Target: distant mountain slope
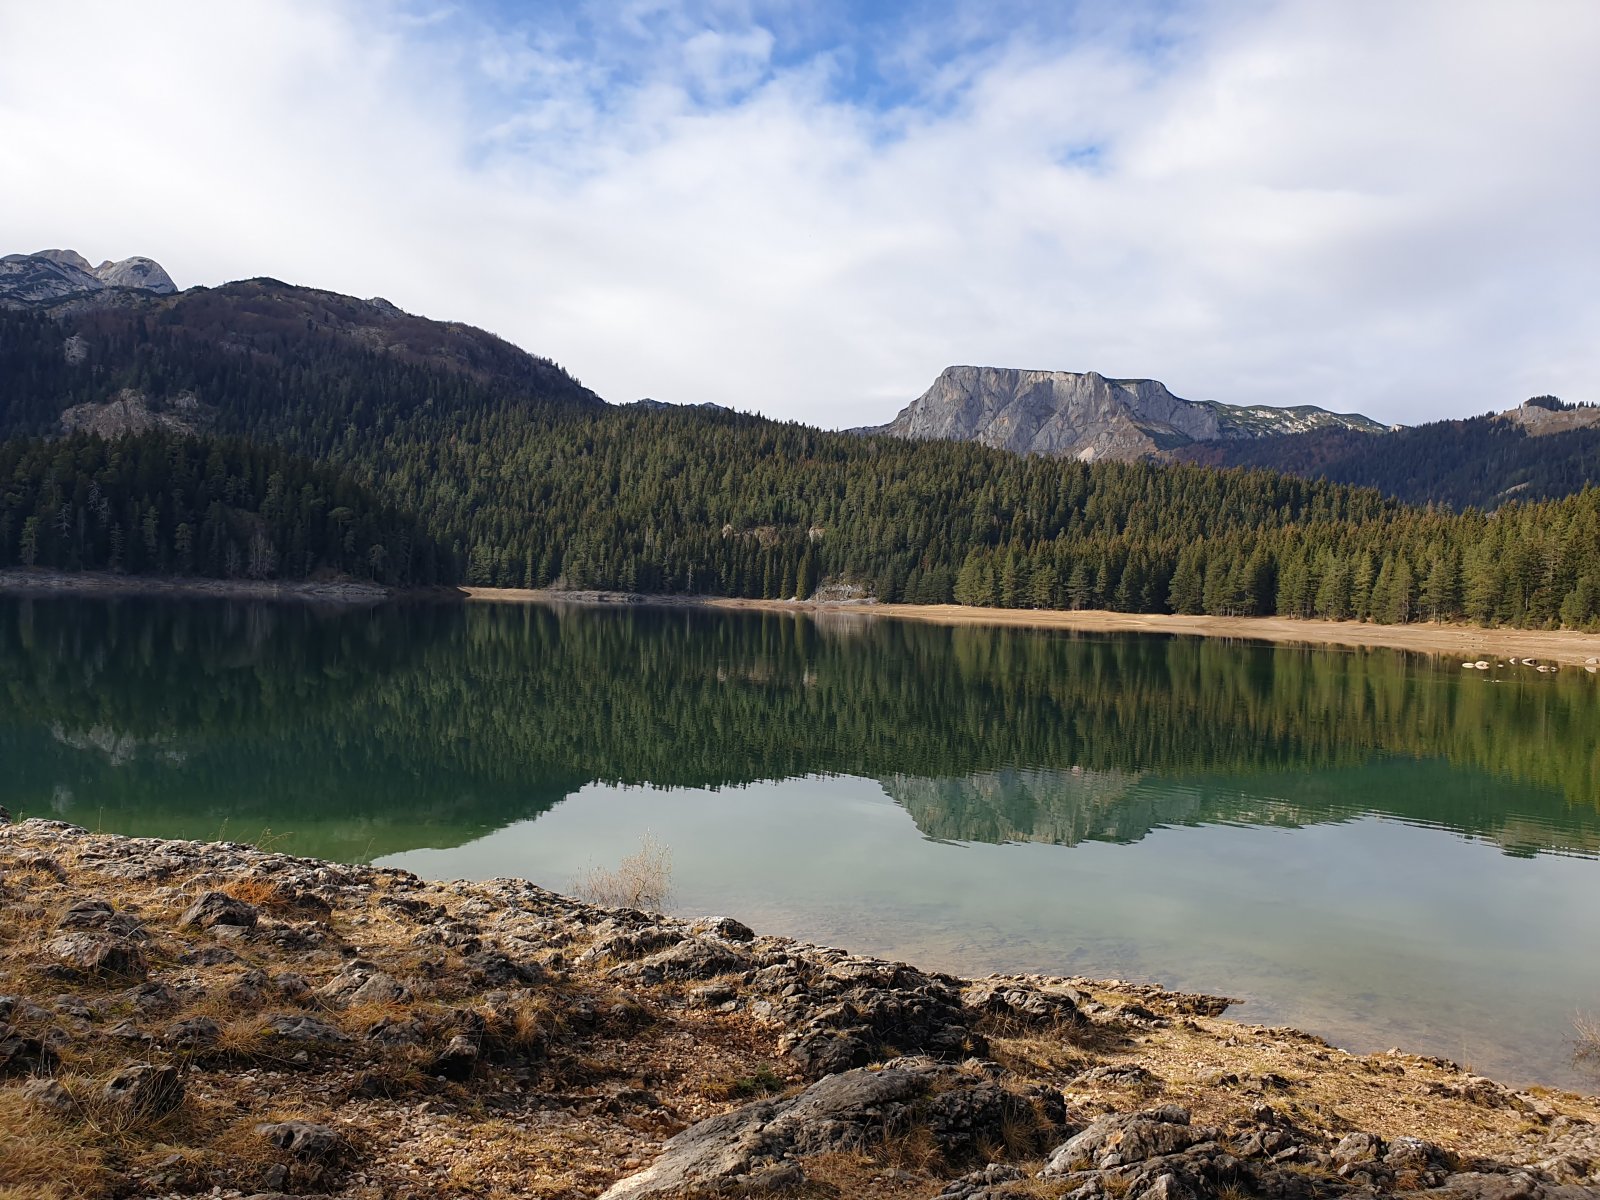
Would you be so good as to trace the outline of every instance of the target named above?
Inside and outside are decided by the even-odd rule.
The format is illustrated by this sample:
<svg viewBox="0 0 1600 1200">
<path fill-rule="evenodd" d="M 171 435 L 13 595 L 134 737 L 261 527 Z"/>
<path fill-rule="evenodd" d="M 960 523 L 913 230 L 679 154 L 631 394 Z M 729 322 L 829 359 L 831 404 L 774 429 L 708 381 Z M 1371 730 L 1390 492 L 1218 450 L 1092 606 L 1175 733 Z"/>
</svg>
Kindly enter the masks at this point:
<svg viewBox="0 0 1600 1200">
<path fill-rule="evenodd" d="M 271 440 L 316 456 L 354 459 L 403 429 L 408 439 L 426 438 L 442 428 L 440 421 L 521 406 L 600 409 L 605 403 L 559 367 L 478 328 L 414 316 L 381 299 L 364 300 L 263 278 L 177 292 L 113 285 L 65 291 L 87 277 L 77 256 L 61 251 L 62 258 L 33 255 L 0 282 L 0 436 L 53 434 L 82 428 L 108 434 L 158 428 L 239 434 Z M 126 263 L 106 277 L 127 278 Z"/>
<path fill-rule="evenodd" d="M 965 366 L 947 367 L 931 387 L 887 425 L 859 432 L 885 433 L 920 440 L 971 440 L 999 449 L 1092 461 L 1098 459 L 1129 461 L 1163 456 L 1172 450 L 1198 442 L 1242 440 L 1321 429 L 1383 433 L 1387 428 L 1361 415 L 1336 414 L 1316 407 L 1235 406 L 1214 402 L 1195 403 L 1175 396 L 1159 381 L 1144 379 L 1109 379 L 1099 374 Z"/>
<path fill-rule="evenodd" d="M 1244 442 L 1212 442 L 1181 447 L 1172 454 L 1175 459 L 1209 466 L 1265 468 L 1311 478 L 1375 488 L 1404 502 L 1490 509 L 1512 499 L 1531 500 L 1559 498 L 1600 482 L 1600 408 L 1549 405 L 1532 400 L 1511 412 L 1420 425 L 1378 439 L 1342 430 L 1330 430 Z"/>
</svg>

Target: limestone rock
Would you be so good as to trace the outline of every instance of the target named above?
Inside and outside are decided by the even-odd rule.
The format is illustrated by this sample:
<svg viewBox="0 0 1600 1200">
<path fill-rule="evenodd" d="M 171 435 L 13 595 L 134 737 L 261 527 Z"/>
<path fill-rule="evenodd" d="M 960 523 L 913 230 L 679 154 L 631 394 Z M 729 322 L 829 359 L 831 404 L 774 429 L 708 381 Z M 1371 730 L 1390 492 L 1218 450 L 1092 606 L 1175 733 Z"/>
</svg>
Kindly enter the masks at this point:
<svg viewBox="0 0 1600 1200">
<path fill-rule="evenodd" d="M 269 1018 L 266 1029 L 268 1034 L 288 1041 L 322 1043 L 336 1043 L 348 1040 L 348 1035 L 328 1024 L 310 1016 L 283 1014 Z"/>
<path fill-rule="evenodd" d="M 179 928 L 196 927 L 206 929 L 222 926 L 253 928 L 260 917 L 254 906 L 219 891 L 208 891 L 202 895 L 184 912 L 179 921 Z"/>
<path fill-rule="evenodd" d="M 184 1083 L 177 1068 L 171 1065 L 161 1066 L 138 1064 L 123 1069 L 105 1085 L 104 1092 L 107 1099 L 117 1104 L 133 1115 L 144 1118 L 158 1118 L 176 1109 L 184 1100 Z"/>
<path fill-rule="evenodd" d="M 1106 1116 L 1097 1120 L 1053 1151 L 1046 1166 L 1039 1174 L 1044 1178 L 1059 1177 L 1090 1168 L 1103 1170 L 1181 1152 L 1193 1146 L 1213 1140 L 1217 1135 L 1215 1130 L 1190 1126 L 1188 1111 L 1174 1104 L 1138 1113 Z"/>
<path fill-rule="evenodd" d="M 59 419 L 63 433 L 85 432 L 108 438 L 160 429 L 181 433 L 194 432 L 197 428 L 197 411 L 194 405 L 180 406 L 175 399 L 171 408 L 156 408 L 142 391 L 125 387 L 104 402 L 88 402 L 72 406 L 63 411 Z"/>
<path fill-rule="evenodd" d="M 277 1148 L 295 1157 L 310 1161 L 324 1160 L 335 1156 L 343 1144 L 338 1132 L 328 1126 L 311 1122 L 295 1120 L 281 1123 L 265 1123 L 257 1126 L 255 1131 Z"/>
<path fill-rule="evenodd" d="M 93 270 L 94 276 L 106 286 L 141 289 L 161 294 L 170 294 L 177 291 L 175 284 L 160 264 L 145 256 L 134 256 L 117 262 L 105 261 Z"/>
<path fill-rule="evenodd" d="M 41 1075 L 53 1070 L 59 1060 L 55 1050 L 42 1039 L 26 1035 L 6 1024 L 0 1022 L 0 1079 L 10 1075 Z"/>
<path fill-rule="evenodd" d="M 148 971 L 145 957 L 139 946 L 126 938 L 90 932 L 67 933 L 52 940 L 46 947 L 51 953 L 70 966 L 93 975 L 143 979 Z"/>
<path fill-rule="evenodd" d="M 826 1077 L 793 1099 L 760 1101 L 698 1123 L 669 1140 L 652 1166 L 611 1186 L 601 1200 L 628 1200 L 729 1187 L 747 1192 L 757 1180 L 803 1156 L 868 1147 L 912 1121 L 925 1124 L 942 1154 L 957 1162 L 980 1144 L 997 1144 L 1003 1124 L 1023 1102 L 987 1080 L 976 1081 L 954 1069 L 923 1060 L 905 1060 L 878 1070 L 861 1069 Z"/>
<path fill-rule="evenodd" d="M 400 1003 L 410 999 L 411 991 L 392 976 L 367 964 L 352 964 L 315 992 L 318 997 L 333 1005 L 340 1007 L 356 1004 L 379 1003 Z"/>
<path fill-rule="evenodd" d="M 1283 408 L 1190 402 L 1174 395 L 1160 382 L 1147 379 L 1109 379 L 1099 374 L 967 366 L 948 367 L 928 390 L 887 425 L 858 432 L 883 433 L 919 440 L 973 440 L 995 448 L 1091 461 L 1096 459 L 1131 460 L 1161 456 L 1165 451 L 1195 442 L 1238 439 L 1338 427 L 1378 432 L 1386 428 L 1362 416 L 1331 413 L 1311 406 Z"/>
</svg>

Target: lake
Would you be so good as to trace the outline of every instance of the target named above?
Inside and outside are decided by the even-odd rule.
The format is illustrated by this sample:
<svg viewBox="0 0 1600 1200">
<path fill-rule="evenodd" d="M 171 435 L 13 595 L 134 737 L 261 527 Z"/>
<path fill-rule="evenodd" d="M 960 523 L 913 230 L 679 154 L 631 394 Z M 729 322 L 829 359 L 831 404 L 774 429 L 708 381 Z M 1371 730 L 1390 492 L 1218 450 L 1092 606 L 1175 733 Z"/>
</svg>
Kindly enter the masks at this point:
<svg viewBox="0 0 1600 1200">
<path fill-rule="evenodd" d="M 1448 1057 L 1511 1082 L 1594 1087 L 1571 1063 L 1572 1017 L 1600 1011 L 1600 682 L 1580 669 L 1462 671 L 1457 663 L 1390 651 L 1317 649 L 1170 637 L 945 627 L 840 614 L 751 614 L 700 609 L 391 605 L 361 612 L 211 601 L 0 598 L 0 801 L 18 815 L 53 816 L 109 833 L 253 841 L 286 852 L 403 867 L 433 878 L 519 876 L 565 891 L 588 866 L 613 866 L 648 834 L 671 848 L 675 911 L 735 914 L 757 928 L 966 974 L 1017 970 L 1137 979 L 1240 998 L 1236 1019 L 1306 1028 L 1355 1051 L 1402 1047 Z"/>
</svg>

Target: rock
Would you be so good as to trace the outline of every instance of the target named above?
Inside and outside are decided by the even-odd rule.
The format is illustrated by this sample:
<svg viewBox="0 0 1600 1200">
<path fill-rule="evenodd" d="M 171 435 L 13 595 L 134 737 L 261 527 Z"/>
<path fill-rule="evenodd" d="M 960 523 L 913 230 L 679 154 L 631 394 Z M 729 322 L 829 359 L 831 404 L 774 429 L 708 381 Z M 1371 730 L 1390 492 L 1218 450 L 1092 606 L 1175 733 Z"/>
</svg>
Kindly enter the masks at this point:
<svg viewBox="0 0 1600 1200">
<path fill-rule="evenodd" d="M 480 1054 L 479 1048 L 476 1042 L 464 1035 L 454 1036 L 446 1047 L 434 1061 L 431 1073 L 453 1081 L 462 1082 L 471 1077 L 476 1067 Z"/>
<path fill-rule="evenodd" d="M 170 1045 L 181 1048 L 196 1049 L 209 1047 L 217 1043 L 223 1033 L 221 1027 L 216 1021 L 204 1016 L 195 1016 L 174 1023 L 168 1027 L 164 1034 L 164 1040 Z"/>
<path fill-rule="evenodd" d="M 58 1116 L 68 1116 L 75 1110 L 76 1102 L 66 1088 L 56 1079 L 34 1079 L 23 1085 L 21 1092 L 24 1097 L 38 1107 Z"/>
<path fill-rule="evenodd" d="M 1171 1172 L 1161 1174 L 1137 1193 L 1136 1200 L 1196 1200 L 1196 1191 L 1185 1183 L 1179 1176 Z"/>
<path fill-rule="evenodd" d="M 199 897 L 179 918 L 179 928 L 196 927 L 209 930 L 219 926 L 229 926 L 250 929 L 257 925 L 259 917 L 258 911 L 254 906 L 219 891 L 208 891 Z"/>
<path fill-rule="evenodd" d="M 514 960 L 506 954 L 493 951 L 482 951 L 465 956 L 465 966 L 468 979 L 477 986 L 497 988 L 531 985 L 543 980 L 547 973 L 541 965 L 535 962 Z"/>
<path fill-rule="evenodd" d="M 788 1056 L 807 1078 L 818 1079 L 828 1075 L 866 1065 L 875 1057 L 875 1047 L 862 1038 L 830 1029 L 813 1031 L 789 1045 L 787 1050 Z"/>
<path fill-rule="evenodd" d="M 43 1039 L 23 1034 L 7 1024 L 0 1022 L 0 1078 L 16 1075 L 37 1075 L 49 1073 L 58 1065 L 59 1057 L 54 1049 Z"/>
<path fill-rule="evenodd" d="M 390 975 L 367 964 L 353 964 L 315 991 L 315 995 L 332 1005 L 343 1007 L 359 1004 L 381 1004 L 404 1003 L 411 999 L 411 990 Z"/>
<path fill-rule="evenodd" d="M 1073 1023 L 1080 1019 L 1077 1003 L 1078 994 L 1074 992 L 1051 991 L 1004 982 L 983 981 L 972 986 L 961 997 L 965 1009 L 979 1016 L 995 1020 L 1013 1029 L 1037 1029 Z"/>
<path fill-rule="evenodd" d="M 49 942 L 46 949 L 56 957 L 72 967 L 92 975 L 144 979 L 148 969 L 144 954 L 138 945 L 122 937 L 86 932 L 64 934 Z"/>
<path fill-rule="evenodd" d="M 117 262 L 105 261 L 93 269 L 93 274 L 104 286 L 141 289 L 159 294 L 171 294 L 178 290 L 170 277 L 158 263 L 148 257 L 134 256 Z"/>
<path fill-rule="evenodd" d="M 170 1012 L 177 1008 L 179 1003 L 178 994 L 170 987 L 160 982 L 145 982 L 126 992 L 122 993 L 122 997 L 143 1015 L 150 1016 Z"/>
<path fill-rule="evenodd" d="M 181 954 L 178 960 L 181 964 L 204 967 L 227 965 L 240 961 L 238 954 L 227 946 L 209 945 Z"/>
<path fill-rule="evenodd" d="M 759 993 L 777 993 L 776 1001 L 765 1006 L 787 1027 L 780 1044 L 809 1078 L 864 1063 L 890 1046 L 902 1053 L 920 1053 L 955 1061 L 986 1052 L 986 1041 L 971 1030 L 972 1015 L 962 1007 L 957 982 L 949 977 L 926 974 L 904 965 L 844 956 L 821 972 L 789 960 L 759 969 L 751 986 Z"/>
<path fill-rule="evenodd" d="M 326 1161 L 338 1155 L 343 1143 L 338 1132 L 326 1125 L 297 1120 L 278 1123 L 264 1123 L 256 1127 L 256 1132 L 280 1150 L 305 1161 Z"/>
<path fill-rule="evenodd" d="M 713 937 L 732 942 L 747 943 L 754 940 L 755 934 L 748 926 L 732 918 L 723 916 L 701 918 L 690 925 L 690 933 L 703 937 Z"/>
<path fill-rule="evenodd" d="M 105 1085 L 104 1096 L 128 1113 L 142 1119 L 155 1119 L 170 1113 L 183 1103 L 185 1088 L 177 1067 L 137 1064 L 123 1069 Z"/>
<path fill-rule="evenodd" d="M 1177 1153 L 1201 1143 L 1214 1140 L 1218 1135 L 1215 1129 L 1190 1127 L 1188 1111 L 1175 1105 L 1168 1105 L 1134 1114 L 1102 1117 L 1052 1151 L 1045 1167 L 1040 1173 L 1041 1178 L 1062 1177 L 1091 1167 L 1101 1170 Z"/>
<path fill-rule="evenodd" d="M 999 1144 L 1006 1103 L 990 1094 L 991 1081 L 973 1082 L 959 1071 L 924 1060 L 910 1060 L 875 1070 L 855 1070 L 827 1077 L 792 1099 L 760 1101 L 698 1123 L 669 1140 L 652 1166 L 613 1185 L 601 1200 L 623 1200 L 740 1186 L 756 1170 L 783 1166 L 803 1156 L 868 1147 L 882 1141 L 885 1133 L 925 1121 L 938 1149 L 956 1157 L 981 1141 Z"/>
<path fill-rule="evenodd" d="M 746 969 L 751 963 L 747 955 L 717 941 L 702 937 L 692 937 L 631 964 L 627 963 L 613 969 L 609 974 L 615 978 L 674 980 L 703 979 Z"/>
<path fill-rule="evenodd" d="M 1412 1194 L 1430 1200 L 1570 1200 L 1593 1200 L 1593 1189 L 1546 1185 L 1534 1175 L 1524 1171 L 1505 1173 L 1467 1172 L 1450 1175 L 1440 1187 Z"/>
<path fill-rule="evenodd" d="M 1232 440 L 1326 428 L 1346 428 L 1378 433 L 1385 427 L 1362 416 L 1337 414 L 1310 406 L 1279 408 L 1189 402 L 1175 396 L 1159 381 L 1144 379 L 1109 379 L 1095 372 L 1037 371 L 955 365 L 945 369 L 931 387 L 885 426 L 857 431 L 920 439 L 973 440 L 995 448 L 1093 461 L 1097 459 L 1134 460 L 1158 455 L 1174 446 L 1200 441 Z"/>
<path fill-rule="evenodd" d="M 1088 1069 L 1074 1076 L 1071 1082 L 1075 1085 L 1105 1084 L 1115 1086 L 1147 1088 L 1159 1088 L 1160 1078 L 1139 1064 L 1112 1064 Z"/>
<path fill-rule="evenodd" d="M 269 1035 L 290 1041 L 316 1043 L 336 1043 L 348 1041 L 348 1036 L 338 1029 L 313 1017 L 299 1014 L 282 1014 L 271 1017 L 267 1022 L 266 1031 Z"/>
<path fill-rule="evenodd" d="M 1337 1164 L 1343 1165 L 1375 1161 L 1384 1152 L 1384 1143 L 1377 1135 L 1367 1132 L 1355 1132 L 1345 1136 L 1332 1151 L 1332 1157 Z"/>
</svg>

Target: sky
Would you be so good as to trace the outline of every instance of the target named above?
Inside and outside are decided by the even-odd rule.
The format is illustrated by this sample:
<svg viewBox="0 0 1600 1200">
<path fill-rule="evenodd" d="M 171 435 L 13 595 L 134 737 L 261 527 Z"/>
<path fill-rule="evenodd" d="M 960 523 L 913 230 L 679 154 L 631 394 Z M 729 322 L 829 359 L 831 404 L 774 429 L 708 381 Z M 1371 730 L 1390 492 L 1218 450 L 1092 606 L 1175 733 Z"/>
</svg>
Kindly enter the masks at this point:
<svg viewBox="0 0 1600 1200">
<path fill-rule="evenodd" d="M 1600 4 L 1590 0 L 1054 0 L 613 0 L 609 3 L 394 0 L 54 0 L 0 6 L 0 253 L 70 246 L 93 260 L 149 254 L 184 287 L 262 275 L 393 302 L 412 312 L 479 325 L 560 363 L 610 401 L 710 402 L 831 427 L 885 422 L 952 363 L 1157 377 L 1184 398 L 1255 404 L 1309 403 L 1406 424 L 1507 408 L 1536 393 L 1600 401 Z"/>
</svg>

